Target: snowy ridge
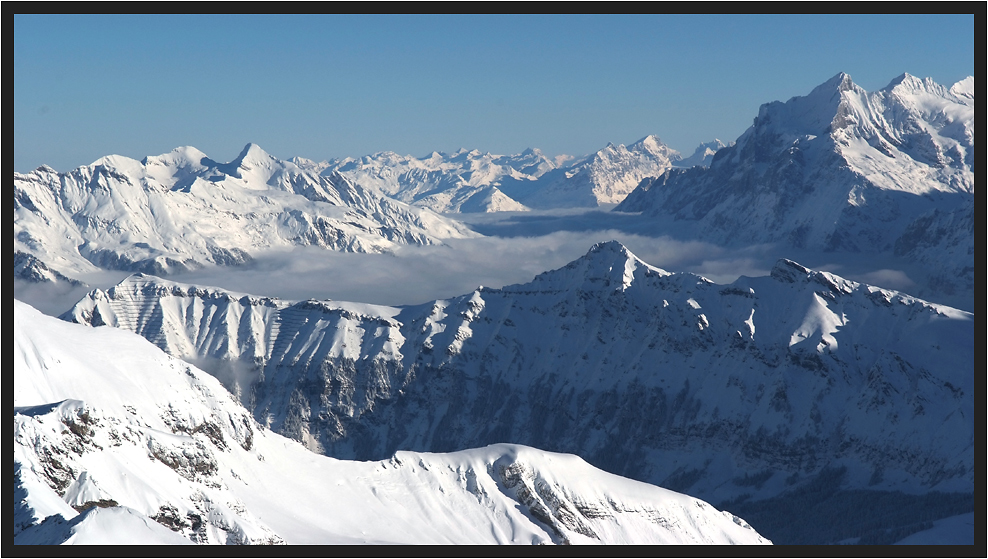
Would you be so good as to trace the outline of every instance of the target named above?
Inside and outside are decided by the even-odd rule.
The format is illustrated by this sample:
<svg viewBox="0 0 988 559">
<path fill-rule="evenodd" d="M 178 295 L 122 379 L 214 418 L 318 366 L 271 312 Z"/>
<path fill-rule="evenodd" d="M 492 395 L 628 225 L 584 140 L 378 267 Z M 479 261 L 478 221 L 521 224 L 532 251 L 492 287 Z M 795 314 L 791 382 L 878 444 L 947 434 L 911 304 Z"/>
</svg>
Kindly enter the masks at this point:
<svg viewBox="0 0 988 559">
<path fill-rule="evenodd" d="M 63 272 L 86 272 L 101 268 L 150 272 L 158 275 L 196 268 L 205 264 L 236 265 L 249 262 L 257 251 L 300 245 L 312 245 L 350 252 L 386 252 L 403 244 L 436 244 L 447 238 L 473 235 L 461 225 L 420 208 L 414 208 L 368 191 L 334 172 L 324 176 L 270 155 L 251 143 L 231 163 L 216 163 L 194 148 L 186 147 L 140 161 L 111 155 L 65 174 L 44 166 L 28 174 L 15 173 L 15 250 L 31 254 Z"/>
<path fill-rule="evenodd" d="M 240 386 L 241 397 L 258 420 L 322 453 L 345 458 L 379 459 L 399 448 L 446 451 L 506 440 L 580 455 L 606 470 L 721 502 L 743 496 L 770 498 L 812 481 L 819 472 L 839 467 L 848 472 L 841 487 L 910 492 L 973 491 L 974 315 L 780 260 L 769 277 L 741 279 L 724 286 L 692 274 L 669 273 L 645 264 L 616 242 L 602 243 L 566 267 L 542 274 L 529 283 L 497 289 L 482 288 L 460 297 L 411 307 L 354 307 L 345 313 L 343 303 L 310 301 L 284 307 L 305 316 L 290 323 L 242 297 L 200 297 L 198 288 L 123 289 L 108 295 L 95 290 L 65 317 L 82 323 L 112 322 L 136 307 L 145 320 L 131 327 L 173 355 L 226 359 L 241 354 L 256 382 Z M 293 340 L 284 352 L 259 352 L 244 331 L 262 332 L 279 322 L 279 337 Z M 159 332 L 176 330 L 181 339 L 208 340 L 210 329 L 242 332 L 217 352 L 208 343 L 171 345 Z M 240 316 L 227 324 L 184 318 L 201 306 L 203 316 Z"/>
<path fill-rule="evenodd" d="M 400 452 L 381 462 L 348 462 L 320 456 L 261 427 L 210 375 L 166 355 L 134 334 L 111 328 L 88 329 L 47 317 L 14 300 L 14 377 L 15 543 L 546 543 L 769 543 L 742 520 L 691 497 L 602 472 L 578 458 L 516 445 L 499 445 L 447 454 Z"/>
</svg>

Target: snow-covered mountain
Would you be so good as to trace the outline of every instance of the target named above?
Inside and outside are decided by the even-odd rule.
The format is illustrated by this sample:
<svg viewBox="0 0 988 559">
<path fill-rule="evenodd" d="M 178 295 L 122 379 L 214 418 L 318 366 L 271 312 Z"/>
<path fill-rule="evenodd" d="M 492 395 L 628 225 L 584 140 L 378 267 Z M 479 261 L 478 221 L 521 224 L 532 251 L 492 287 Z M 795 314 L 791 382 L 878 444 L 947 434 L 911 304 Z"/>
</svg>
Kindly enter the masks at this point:
<svg viewBox="0 0 988 559">
<path fill-rule="evenodd" d="M 529 206 L 538 208 L 593 207 L 618 203 L 646 177 L 657 176 L 673 165 L 704 165 L 722 144 L 719 140 L 701 145 L 689 160 L 683 160 L 680 154 L 651 135 L 628 146 L 612 144 L 590 155 L 578 158 L 550 159 L 537 149 L 529 149 L 514 155 L 495 155 L 462 149 L 452 154 L 434 152 L 423 159 L 384 152 L 358 158 L 348 158 L 317 163 L 307 160 L 293 160 L 302 167 L 322 173 L 339 173 L 356 183 L 408 203 L 442 212 L 464 212 L 526 211 Z"/>
<path fill-rule="evenodd" d="M 734 143 L 726 144 L 718 139 L 708 142 L 704 142 L 699 145 L 691 156 L 674 162 L 672 167 L 685 168 L 691 168 L 696 166 L 709 167 L 714 157 L 719 150 Z"/>
<path fill-rule="evenodd" d="M 448 451 L 506 441 L 580 455 L 604 470 L 694 494 L 712 502 L 767 500 L 791 507 L 785 496 L 824 483 L 816 494 L 831 496 L 847 489 L 916 494 L 974 492 L 974 315 L 780 260 L 771 275 L 720 286 L 693 274 L 666 272 L 643 263 L 617 242 L 596 245 L 586 256 L 524 284 L 497 289 L 482 288 L 454 299 L 401 308 L 328 301 L 287 302 L 134 275 L 109 291 L 94 291 L 64 317 L 84 324 L 117 326 L 140 334 L 174 356 L 200 363 L 226 382 L 262 423 L 318 452 L 343 458 L 380 459 L 399 449 Z M 836 514 L 851 501 L 833 500 Z"/>
<path fill-rule="evenodd" d="M 537 149 L 529 149 L 519 154 L 505 156 L 462 149 L 452 154 L 435 152 L 424 158 L 402 156 L 392 152 L 383 152 L 359 158 L 346 158 L 315 165 L 324 173 L 339 173 L 356 183 L 407 203 L 441 212 L 469 212 L 524 211 L 528 208 L 501 192 L 503 185 L 520 190 L 548 171 L 556 168 L 556 164 Z"/>
<path fill-rule="evenodd" d="M 924 265 L 928 277 L 916 279 L 922 286 L 919 293 L 930 297 L 974 291 L 974 246 L 973 223 L 975 179 L 974 77 L 969 77 L 949 88 L 904 73 L 882 90 L 868 93 L 853 83 L 848 75 L 841 73 L 804 96 L 763 105 L 750 128 L 732 146 L 721 149 L 708 168 L 672 169 L 656 178 L 644 181 L 616 210 L 674 219 L 679 230 L 688 230 L 691 236 L 731 246 L 759 243 L 779 243 L 790 247 L 829 251 L 895 254 Z"/>
<path fill-rule="evenodd" d="M 360 252 L 385 252 L 406 244 L 436 244 L 447 238 L 473 235 L 464 226 L 420 208 L 411 207 L 366 190 L 338 174 L 320 175 L 293 163 L 279 160 L 250 143 L 232 163 L 216 163 L 191 146 L 139 161 L 119 156 L 109 156 L 65 174 L 45 166 L 26 174 L 15 173 L 14 248 L 67 275 L 103 268 L 151 272 L 158 274 L 197 268 L 204 264 L 235 265 L 250 261 L 255 253 L 269 249 L 301 245 L 315 245 L 334 250 Z"/>
<path fill-rule="evenodd" d="M 505 188 L 506 193 L 534 208 L 585 207 L 594 207 L 619 203 L 646 178 L 660 175 L 682 159 L 681 154 L 666 145 L 654 135 L 649 135 L 628 146 L 609 144 L 604 148 L 566 167 L 545 173 L 531 188 L 512 190 Z"/>
<path fill-rule="evenodd" d="M 378 462 L 349 462 L 318 455 L 260 426 L 214 378 L 166 354 L 132 333 L 110 328 L 88 329 L 48 317 L 14 300 L 14 544 L 100 543 L 641 543 L 769 543 L 740 518 L 688 496 L 602 472 L 576 457 L 515 445 L 499 445 L 447 454 L 400 452 Z"/>
</svg>

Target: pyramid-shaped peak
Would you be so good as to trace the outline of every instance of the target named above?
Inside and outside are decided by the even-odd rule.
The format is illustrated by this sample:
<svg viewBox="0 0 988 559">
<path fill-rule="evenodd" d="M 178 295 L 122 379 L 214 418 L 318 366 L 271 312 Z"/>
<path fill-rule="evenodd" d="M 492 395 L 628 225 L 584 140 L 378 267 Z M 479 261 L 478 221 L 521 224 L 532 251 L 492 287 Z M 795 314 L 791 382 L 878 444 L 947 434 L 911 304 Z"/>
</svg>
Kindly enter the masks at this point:
<svg viewBox="0 0 988 559">
<path fill-rule="evenodd" d="M 244 162 L 258 162 L 273 159 L 273 157 L 256 144 L 252 143 L 248 143 L 234 161 L 235 163 L 240 164 Z"/>
<path fill-rule="evenodd" d="M 633 143 L 632 146 L 659 147 L 665 146 L 661 139 L 655 135 L 648 135 Z"/>
</svg>

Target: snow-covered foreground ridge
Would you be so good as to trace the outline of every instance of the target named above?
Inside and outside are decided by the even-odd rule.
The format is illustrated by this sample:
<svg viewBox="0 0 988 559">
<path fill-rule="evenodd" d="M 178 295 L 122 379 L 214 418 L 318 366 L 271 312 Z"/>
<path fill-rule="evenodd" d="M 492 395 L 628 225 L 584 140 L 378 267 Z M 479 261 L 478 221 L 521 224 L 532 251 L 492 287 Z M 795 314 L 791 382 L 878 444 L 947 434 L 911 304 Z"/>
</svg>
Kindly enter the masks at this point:
<svg viewBox="0 0 988 559">
<path fill-rule="evenodd" d="M 14 250 L 30 254 L 63 273 L 85 272 L 100 268 L 163 273 L 192 269 L 208 264 L 233 265 L 249 262 L 260 251 L 289 246 L 319 246 L 334 250 L 354 252 L 387 252 L 403 244 L 436 244 L 447 238 L 473 235 L 465 227 L 425 209 L 413 207 L 367 190 L 334 172 L 325 176 L 271 156 L 250 143 L 232 163 L 219 164 L 192 147 L 178 148 L 169 153 L 138 161 L 120 156 L 109 156 L 64 174 L 45 166 L 26 174 L 15 173 Z"/>
<path fill-rule="evenodd" d="M 329 301 L 288 302 L 135 275 L 108 291 L 94 291 L 63 318 L 93 325 L 106 324 L 137 332 L 174 356 L 201 363 L 225 381 L 260 421 L 322 453 L 344 458 L 381 459 L 400 449 L 446 451 L 506 441 L 577 454 L 606 470 L 700 496 L 715 503 L 746 497 L 773 498 L 835 470 L 846 472 L 836 489 L 972 493 L 974 481 L 974 315 L 780 260 L 770 275 L 718 285 L 694 274 L 665 272 L 642 262 L 617 242 L 603 243 L 565 267 L 542 274 L 529 283 L 497 289 L 482 288 L 457 298 L 402 308 Z"/>
<path fill-rule="evenodd" d="M 447 454 L 401 452 L 377 462 L 349 462 L 318 455 L 258 425 L 214 378 L 164 353 L 135 334 L 111 328 L 87 328 L 50 318 L 14 300 L 14 395 L 15 543 L 681 543 L 769 543 L 742 520 L 694 498 L 599 471 L 578 457 L 505 444 Z"/>
</svg>

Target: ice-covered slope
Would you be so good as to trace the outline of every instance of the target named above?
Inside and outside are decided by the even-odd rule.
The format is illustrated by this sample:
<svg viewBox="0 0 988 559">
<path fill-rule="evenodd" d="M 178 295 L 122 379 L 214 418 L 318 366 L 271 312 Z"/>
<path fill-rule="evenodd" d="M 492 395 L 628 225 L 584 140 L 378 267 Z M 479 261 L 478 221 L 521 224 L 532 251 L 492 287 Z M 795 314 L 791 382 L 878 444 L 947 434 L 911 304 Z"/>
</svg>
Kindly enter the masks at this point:
<svg viewBox="0 0 988 559">
<path fill-rule="evenodd" d="M 311 453 L 297 443 L 263 429 L 212 377 L 167 355 L 132 333 L 110 328 L 87 328 L 50 318 L 14 300 L 14 385 L 15 543 L 525 543 L 768 543 L 741 519 L 688 496 L 602 472 L 576 457 L 514 445 L 499 445 L 447 454 L 400 452 L 379 462 L 347 462 Z"/>
<path fill-rule="evenodd" d="M 465 227 L 420 208 L 414 208 L 366 190 L 338 174 L 321 175 L 270 155 L 254 145 L 248 145 L 234 161 L 220 165 L 191 146 L 139 161 L 119 156 L 109 156 L 65 174 L 45 166 L 26 174 L 15 173 L 14 249 L 34 256 L 64 273 L 105 268 L 162 273 L 199 267 L 204 264 L 234 265 L 250 261 L 252 254 L 269 249 L 300 245 L 313 245 L 341 251 L 386 252 L 400 245 L 442 243 L 442 239 L 472 235 Z"/>
<path fill-rule="evenodd" d="M 395 308 L 326 301 L 285 302 L 172 283 L 145 276 L 130 278 L 107 292 L 95 291 L 65 318 L 89 324 L 111 324 L 140 333 L 171 354 L 204 363 L 233 387 L 259 420 L 321 453 L 376 460 L 399 448 L 444 451 L 508 440 L 556 451 L 576 453 L 608 471 L 693 493 L 715 502 L 742 498 L 771 499 L 842 470 L 827 496 L 841 490 L 971 493 L 974 481 L 974 318 L 971 314 L 781 261 L 768 277 L 741 279 L 721 286 L 693 274 L 671 274 L 643 263 L 617 243 L 604 243 L 564 268 L 542 274 L 527 284 L 488 289 L 420 306 Z"/>
<path fill-rule="evenodd" d="M 928 278 L 917 278 L 921 294 L 930 297 L 958 292 L 974 293 L 974 260 L 973 207 L 975 184 L 974 77 L 965 79 L 949 89 L 930 81 L 903 74 L 881 90 L 870 93 L 855 85 L 847 75 L 841 73 L 804 96 L 762 105 L 753 125 L 733 145 L 720 150 L 708 169 L 673 170 L 645 181 L 616 209 L 676 220 L 676 227 L 696 237 L 731 246 L 764 243 L 835 252 L 894 254 L 924 265 Z"/>
</svg>

